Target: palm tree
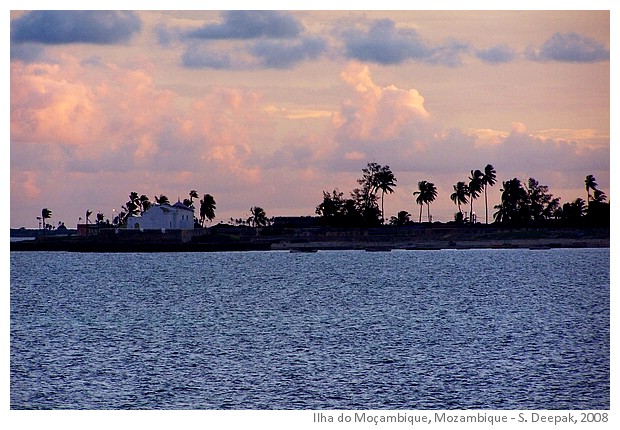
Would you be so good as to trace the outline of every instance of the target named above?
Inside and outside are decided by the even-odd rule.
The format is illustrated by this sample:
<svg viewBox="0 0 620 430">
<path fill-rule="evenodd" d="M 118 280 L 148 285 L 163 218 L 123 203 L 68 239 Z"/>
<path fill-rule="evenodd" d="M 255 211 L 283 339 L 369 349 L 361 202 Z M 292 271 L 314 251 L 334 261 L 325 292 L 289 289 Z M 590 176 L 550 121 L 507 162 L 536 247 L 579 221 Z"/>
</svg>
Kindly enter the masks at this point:
<svg viewBox="0 0 620 430">
<path fill-rule="evenodd" d="M 430 203 L 435 200 L 437 195 L 437 191 L 435 185 L 427 181 L 421 181 L 417 183 L 419 191 L 415 191 L 412 195 L 418 195 L 416 202 L 420 205 L 420 209 L 419 222 L 421 223 L 422 212 L 423 204 L 426 203 L 427 205 L 427 218 L 429 223 L 431 221 L 430 216 Z"/>
<path fill-rule="evenodd" d="M 574 202 L 573 204 L 575 208 L 576 212 L 576 213 L 579 217 L 583 216 L 586 211 L 586 207 L 585 203 L 582 198 L 577 198 Z"/>
<path fill-rule="evenodd" d="M 198 193 L 196 190 L 190 190 L 189 194 L 190 200 L 190 205 L 187 206 L 192 207 L 193 207 L 193 200 L 194 198 L 198 199 L 199 198 Z"/>
<path fill-rule="evenodd" d="M 137 192 L 131 192 L 129 196 L 129 201 L 138 205 L 139 200 L 139 196 Z"/>
<path fill-rule="evenodd" d="M 138 212 L 139 208 L 138 204 L 130 200 L 125 204 L 127 205 L 122 206 L 122 210 L 123 208 L 125 213 L 122 221 L 125 222 L 129 216 L 135 216 Z"/>
<path fill-rule="evenodd" d="M 462 214 L 461 204 L 467 204 L 468 202 L 469 189 L 466 183 L 460 180 L 456 185 L 453 185 L 454 192 L 451 194 L 450 198 L 458 207 L 459 214 Z"/>
<path fill-rule="evenodd" d="M 596 189 L 594 192 L 593 201 L 598 202 L 603 202 L 608 199 L 607 198 L 607 197 L 603 191 Z"/>
<path fill-rule="evenodd" d="M 91 210 L 87 210 L 85 216 L 86 214 L 86 224 L 89 224 L 90 221 L 89 220 L 90 215 L 92 215 L 92 211 Z"/>
<path fill-rule="evenodd" d="M 571 223 L 575 223 L 579 221 L 584 215 L 586 206 L 586 202 L 581 198 L 577 198 L 574 202 L 570 203 L 565 203 L 562 208 L 562 215 L 565 220 Z"/>
<path fill-rule="evenodd" d="M 510 215 L 509 211 L 508 206 L 502 204 L 498 204 L 493 207 L 497 210 L 494 214 L 494 218 L 495 222 L 500 223 L 504 222 L 505 223 L 509 222 L 510 220 Z"/>
<path fill-rule="evenodd" d="M 390 220 L 390 225 L 401 226 L 407 225 L 410 221 L 410 216 L 411 216 L 408 212 L 403 210 L 404 211 L 399 211 L 396 217 L 392 216 Z"/>
<path fill-rule="evenodd" d="M 588 206 L 589 206 L 591 199 L 590 189 L 591 190 L 596 191 L 598 186 L 598 185 L 594 176 L 592 175 L 587 175 L 585 179 L 585 186 L 587 193 L 587 200 Z"/>
<path fill-rule="evenodd" d="M 154 198 L 157 204 L 162 205 L 166 204 L 167 205 L 171 204 L 170 203 L 168 197 L 162 194 L 158 195 L 160 196 L 155 196 Z"/>
<path fill-rule="evenodd" d="M 265 226 L 269 223 L 265 212 L 263 208 L 256 206 L 250 208 L 252 216 L 248 218 L 248 224 L 252 225 L 257 228 L 260 226 Z"/>
<path fill-rule="evenodd" d="M 213 197 L 209 194 L 204 194 L 203 199 L 200 200 L 200 224 L 204 227 L 205 218 L 211 222 L 215 217 L 216 202 Z"/>
<path fill-rule="evenodd" d="M 501 204 L 494 206 L 498 210 L 494 215 L 496 222 L 509 223 L 517 225 L 528 221 L 530 215 L 529 200 L 527 192 L 519 179 L 515 178 L 504 182 L 501 191 Z"/>
<path fill-rule="evenodd" d="M 482 178 L 482 183 L 484 187 L 485 199 L 485 223 L 488 224 L 488 209 L 487 186 L 493 186 L 496 182 L 496 171 L 490 163 L 485 166 L 484 172 Z"/>
<path fill-rule="evenodd" d="M 52 211 L 46 208 L 44 208 L 43 210 L 42 208 L 41 216 L 43 224 L 43 234 L 45 238 L 45 232 L 47 227 L 46 224 L 46 219 L 50 219 L 52 214 Z"/>
<path fill-rule="evenodd" d="M 375 191 L 380 189 L 382 191 L 381 200 L 381 209 L 382 225 L 385 221 L 384 214 L 384 195 L 386 192 L 390 193 L 394 193 L 393 187 L 395 187 L 397 180 L 394 175 L 390 169 L 387 165 L 379 168 L 375 175 Z"/>
<path fill-rule="evenodd" d="M 151 203 L 148 197 L 144 194 L 143 194 L 139 197 L 138 202 L 138 204 L 140 208 L 140 212 L 143 213 L 147 211 L 151 206 Z"/>
<path fill-rule="evenodd" d="M 479 197 L 479 193 L 483 190 L 483 183 L 482 179 L 484 175 L 480 170 L 472 170 L 468 181 L 470 181 L 468 186 L 470 199 L 470 223 L 474 223 L 473 206 L 473 201 Z"/>
<path fill-rule="evenodd" d="M 427 208 L 427 216 L 428 222 L 431 222 L 432 220 L 430 213 L 430 203 L 431 203 L 436 199 L 437 195 L 437 191 L 436 186 L 432 183 L 428 182 L 427 185 L 426 194 L 427 194 L 426 198 Z"/>
</svg>

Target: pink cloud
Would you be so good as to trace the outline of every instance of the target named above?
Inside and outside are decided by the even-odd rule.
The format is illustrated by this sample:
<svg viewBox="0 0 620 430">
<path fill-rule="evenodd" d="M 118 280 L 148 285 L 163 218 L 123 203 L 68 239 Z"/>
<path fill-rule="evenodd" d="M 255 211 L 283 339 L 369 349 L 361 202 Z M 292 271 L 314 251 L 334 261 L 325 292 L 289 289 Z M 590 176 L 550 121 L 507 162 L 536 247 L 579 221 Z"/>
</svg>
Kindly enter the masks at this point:
<svg viewBox="0 0 620 430">
<path fill-rule="evenodd" d="M 101 133 L 97 128 L 97 119 L 101 114 L 93 100 L 94 94 L 84 82 L 73 80 L 66 73 L 64 68 L 58 65 L 34 64 L 26 65 L 15 61 L 11 66 L 11 136 L 12 140 L 39 142 L 43 143 L 54 142 L 77 145 L 87 143 L 90 135 Z"/>
<path fill-rule="evenodd" d="M 353 140 L 379 141 L 400 138 L 412 127 L 421 127 L 430 117 L 424 106 L 424 99 L 417 90 L 413 89 L 408 90 L 400 89 L 393 85 L 382 87 L 374 83 L 371 76 L 369 66 L 358 63 L 350 63 L 341 74 L 341 78 L 355 90 L 355 98 L 344 101 L 341 110 L 334 115 L 333 123 L 338 132 L 340 139 Z"/>
<path fill-rule="evenodd" d="M 86 194 L 101 193 L 99 178 L 113 171 L 106 186 L 117 190 L 118 198 L 117 208 L 126 201 L 128 191 L 136 190 L 152 196 L 160 193 L 184 196 L 189 188 L 229 191 L 257 184 L 261 177 L 262 146 L 272 140 L 270 119 L 263 105 L 260 93 L 254 90 L 217 87 L 197 98 L 187 100 L 169 90 L 158 87 L 147 70 L 126 70 L 116 65 L 96 66 L 80 64 L 67 55 L 56 65 L 11 63 L 11 140 L 12 214 L 31 206 L 51 205 L 49 199 L 66 202 L 68 210 L 71 205 L 95 206 L 86 199 L 76 202 L 67 202 L 70 197 L 57 195 L 57 191 L 82 187 L 89 190 Z M 66 184 L 66 178 L 77 172 L 87 175 L 79 183 Z M 55 186 L 48 181 L 40 182 L 34 170 L 44 177 L 56 177 Z M 21 202 L 25 198 L 43 198 L 47 201 Z M 70 220 L 57 208 L 56 215 Z M 52 186 L 59 187 L 53 194 L 49 191 Z M 73 212 L 83 213 L 82 207 Z"/>
<path fill-rule="evenodd" d="M 262 108 L 259 92 L 248 90 L 217 88 L 201 99 L 191 103 L 189 108 L 183 108 L 181 98 L 172 92 L 158 88 L 150 74 L 143 70 L 125 70 L 109 63 L 104 69 L 80 65 L 69 57 L 63 57 L 64 61 L 57 65 L 11 63 L 11 139 L 14 145 L 22 147 L 23 154 L 18 150 L 15 155 L 32 156 L 36 153 L 54 155 L 54 160 L 47 165 L 51 169 L 67 163 L 75 166 L 81 163 L 93 169 L 93 163 L 103 169 L 168 167 L 179 168 L 187 161 L 182 158 L 192 157 L 231 167 L 233 171 L 241 172 L 254 155 L 254 143 L 268 133 L 267 115 Z M 255 165 L 252 170 L 256 175 L 257 169 Z M 70 160 L 63 160 L 69 154 Z"/>
<path fill-rule="evenodd" d="M 416 210 L 411 193 L 420 179 L 434 181 L 442 195 L 434 213 L 442 220 L 450 220 L 454 209 L 448 197 L 453 183 L 466 179 L 470 169 L 483 168 L 488 162 L 497 167 L 499 181 L 557 168 L 574 173 L 581 183 L 582 171 L 604 168 L 609 159 L 609 137 L 582 131 L 560 130 L 530 131 L 516 120 L 509 130 L 478 129 L 465 131 L 440 125 L 426 109 L 424 96 L 416 89 L 375 83 L 368 66 L 353 62 L 339 76 L 347 85 L 341 105 L 333 107 L 331 123 L 326 109 L 321 109 L 321 119 L 307 128 L 305 116 L 283 115 L 281 107 L 265 101 L 265 94 L 249 88 L 214 87 L 197 97 L 179 95 L 157 85 L 149 68 L 127 70 L 116 65 L 86 66 L 65 55 L 57 65 L 11 63 L 11 211 L 33 213 L 64 200 L 66 207 L 52 208 L 60 219 L 67 220 L 87 208 L 97 209 L 96 203 L 119 209 L 131 190 L 152 196 L 163 193 L 173 199 L 185 197 L 190 188 L 214 194 L 218 203 L 218 216 L 240 216 L 235 210 L 261 204 L 272 215 L 270 208 L 286 214 L 312 214 L 321 197 L 321 191 L 338 188 L 346 192 L 355 187 L 362 167 L 371 160 L 391 166 L 399 180 L 395 194 L 386 199 L 386 211 Z M 552 188 L 557 176 L 536 177 Z M 287 121 L 287 134 L 278 134 L 279 121 Z M 73 202 L 66 194 L 83 196 Z M 99 188 L 103 180 L 107 183 L 105 192 Z"/>
</svg>

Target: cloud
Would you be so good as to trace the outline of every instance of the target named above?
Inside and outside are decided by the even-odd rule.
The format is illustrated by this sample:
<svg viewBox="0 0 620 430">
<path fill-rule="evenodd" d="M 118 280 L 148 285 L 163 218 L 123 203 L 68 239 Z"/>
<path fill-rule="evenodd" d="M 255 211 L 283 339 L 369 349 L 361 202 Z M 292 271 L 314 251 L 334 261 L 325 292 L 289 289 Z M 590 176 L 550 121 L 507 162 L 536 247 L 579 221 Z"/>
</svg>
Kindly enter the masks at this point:
<svg viewBox="0 0 620 430">
<path fill-rule="evenodd" d="M 158 43 L 163 46 L 172 46 L 180 37 L 181 31 L 178 27 L 174 27 L 168 26 L 163 23 L 159 23 L 154 29 L 155 34 L 157 38 Z"/>
<path fill-rule="evenodd" d="M 388 139 L 400 134 L 401 130 L 407 126 L 425 121 L 430 116 L 424 106 L 424 99 L 416 89 L 405 90 L 397 88 L 393 85 L 382 87 L 374 83 L 371 76 L 369 67 L 359 63 L 351 63 L 341 74 L 341 78 L 355 90 L 356 99 L 344 101 L 340 111 L 335 117 L 334 122 L 338 124 L 339 131 L 347 135 L 349 139 L 358 139 L 381 140 Z"/>
<path fill-rule="evenodd" d="M 222 49 L 221 47 L 208 44 L 192 43 L 188 45 L 182 59 L 183 66 L 189 68 L 207 68 L 223 70 L 249 70 L 266 68 L 283 69 L 292 68 L 302 62 L 316 59 L 325 52 L 327 44 L 322 38 L 299 38 L 301 39 L 283 41 L 279 40 L 261 40 L 254 43 L 246 43 Z"/>
<path fill-rule="evenodd" d="M 583 63 L 589 63 L 603 61 L 609 61 L 610 57 L 610 51 L 602 44 L 592 39 L 573 32 L 568 33 L 556 33 L 550 38 L 538 49 L 534 49 L 530 48 L 526 53 L 528 58 L 535 61 L 553 61 Z"/>
<path fill-rule="evenodd" d="M 38 184 L 37 177 L 37 173 L 32 171 L 23 171 L 17 172 L 11 171 L 11 188 L 12 192 L 23 196 L 29 199 L 38 199 L 41 194 L 41 189 Z"/>
<path fill-rule="evenodd" d="M 256 42 L 250 49 L 250 53 L 260 60 L 261 64 L 266 67 L 277 68 L 288 68 L 297 64 L 303 61 L 316 59 L 326 50 L 327 44 L 325 40 L 321 38 L 310 37 L 312 38 L 305 38 L 295 41 L 278 41 L 268 40 Z"/>
<path fill-rule="evenodd" d="M 216 24 L 207 24 L 200 28 L 186 32 L 185 36 L 190 38 L 209 39 L 251 39 L 263 37 L 272 38 L 295 38 L 303 31 L 303 25 L 288 13 L 280 11 L 252 11 L 234 10 L 221 13 L 223 17 L 223 22 Z"/>
<path fill-rule="evenodd" d="M 183 32 L 178 29 L 168 29 L 161 27 L 156 29 L 161 44 L 170 45 L 177 36 L 187 45 L 182 60 L 184 66 L 190 68 L 207 68 L 225 70 L 253 70 L 265 68 L 285 69 L 294 67 L 305 61 L 315 60 L 327 52 L 336 53 L 346 59 L 383 65 L 397 65 L 412 61 L 439 66 L 454 67 L 462 66 L 466 57 L 474 57 L 490 65 L 506 64 L 517 60 L 579 62 L 605 61 L 610 58 L 609 50 L 595 40 L 573 33 L 556 33 L 539 48 L 530 47 L 524 52 L 505 44 L 496 45 L 483 49 L 477 49 L 469 42 L 449 37 L 442 42 L 434 44 L 428 42 L 414 28 L 400 27 L 390 18 L 365 21 L 355 26 L 333 30 L 330 38 L 313 34 L 291 15 L 285 12 L 263 11 L 232 11 L 223 13 L 223 21 L 217 24 L 209 23 L 200 28 Z"/>
<path fill-rule="evenodd" d="M 454 39 L 450 39 L 443 44 L 432 48 L 428 56 L 423 60 L 431 64 L 453 67 L 461 66 L 463 63 L 460 55 L 469 54 L 471 50 L 469 43 L 459 41 Z"/>
<path fill-rule="evenodd" d="M 332 124 L 331 151 L 328 155 L 327 168 L 339 171 L 358 171 L 367 161 L 376 161 L 382 164 L 388 164 L 402 176 L 411 171 L 435 181 L 446 190 L 450 190 L 450 181 L 465 180 L 471 168 L 481 168 L 488 163 L 493 164 L 508 179 L 514 175 L 530 175 L 537 176 L 537 172 L 582 172 L 585 168 L 594 171 L 608 170 L 609 152 L 609 137 L 593 133 L 592 130 L 551 130 L 536 132 L 529 131 L 525 124 L 515 121 L 509 130 L 495 130 L 489 129 L 463 130 L 456 128 L 448 128 L 438 123 L 426 109 L 424 97 L 417 90 L 399 88 L 393 85 L 379 85 L 373 81 L 368 65 L 352 63 L 341 73 L 341 78 L 350 85 L 353 93 L 334 114 Z"/>
<path fill-rule="evenodd" d="M 187 46 L 182 58 L 183 66 L 190 68 L 207 68 L 225 70 L 249 70 L 263 68 L 271 68 L 284 69 L 293 67 L 301 62 L 316 59 L 325 52 L 328 46 L 327 42 L 323 37 L 305 36 L 301 34 L 304 29 L 303 25 L 288 13 L 277 11 L 223 11 L 223 22 L 219 24 L 207 24 L 201 28 L 184 32 L 182 37 L 186 42 Z M 158 32 L 161 43 L 170 44 L 172 31 L 159 28 Z"/>
<path fill-rule="evenodd" d="M 11 44 L 10 51 L 10 59 L 16 59 L 21 60 L 27 62 L 32 62 L 36 61 L 41 57 L 44 52 L 44 48 L 30 43 L 17 43 L 15 44 Z"/>
<path fill-rule="evenodd" d="M 385 65 L 400 64 L 409 60 L 416 60 L 434 64 L 440 64 L 450 66 L 461 65 L 460 55 L 467 52 L 469 48 L 468 44 L 455 41 L 449 41 L 443 45 L 433 47 L 426 44 L 422 38 L 414 29 L 402 28 L 397 28 L 393 20 L 387 19 L 381 19 L 370 22 L 366 29 L 355 28 L 350 30 L 343 31 L 341 35 L 345 45 L 345 55 L 349 58 L 364 62 L 371 62 Z"/>
<path fill-rule="evenodd" d="M 179 96 L 156 85 L 150 75 L 144 71 L 123 69 L 113 65 L 93 66 L 69 57 L 61 57 L 59 65 L 11 63 L 11 161 L 14 168 L 23 169 L 35 163 L 40 171 L 62 170 L 84 172 L 135 170 L 175 172 L 190 169 L 200 170 L 206 168 L 239 173 L 248 170 L 247 178 L 257 177 L 252 145 L 257 141 L 264 141 L 270 132 L 259 94 L 251 90 L 214 88 L 201 99 L 195 99 L 190 108 L 184 108 Z"/>
<path fill-rule="evenodd" d="M 382 19 L 369 22 L 365 28 L 353 28 L 339 33 L 344 43 L 344 55 L 349 59 L 386 65 L 396 65 L 409 61 L 420 61 L 425 63 L 452 67 L 461 66 L 463 55 L 472 55 L 489 64 L 501 64 L 524 58 L 534 61 L 588 62 L 609 61 L 610 51 L 602 44 L 590 38 L 574 33 L 556 33 L 538 48 L 528 48 L 523 55 L 508 45 L 498 45 L 485 49 L 474 49 L 468 42 L 450 39 L 441 44 L 435 45 L 428 44 L 417 31 L 410 28 L 398 28 L 392 19 Z"/>
<path fill-rule="evenodd" d="M 248 53 L 245 45 L 241 46 L 236 46 L 232 48 L 228 47 L 224 49 L 208 44 L 194 43 L 189 43 L 182 57 L 182 63 L 185 68 L 207 68 L 219 70 L 249 70 L 259 68 L 259 61 Z"/>
<path fill-rule="evenodd" d="M 49 45 L 79 43 L 104 44 L 115 44 L 127 42 L 136 33 L 140 33 L 142 24 L 139 17 L 135 12 L 123 11 L 60 11 L 47 10 L 43 11 L 33 11 L 11 22 L 11 42 L 16 43 L 32 42 Z"/>
<path fill-rule="evenodd" d="M 416 89 L 401 89 L 393 85 L 381 86 L 374 82 L 368 66 L 360 63 L 351 63 L 341 74 L 341 78 L 353 89 L 352 97 L 343 101 L 339 111 L 334 113 L 332 120 L 334 147 L 333 157 L 335 162 L 346 160 L 356 161 L 360 153 L 372 159 L 384 155 L 387 149 L 394 158 L 409 157 L 417 145 L 423 144 L 434 131 L 430 116 L 424 105 L 424 99 Z"/>
<path fill-rule="evenodd" d="M 498 64 L 507 63 L 513 61 L 517 56 L 516 51 L 512 48 L 506 45 L 498 45 L 485 49 L 476 51 L 476 56 L 480 59 L 488 63 L 493 64 Z"/>
<path fill-rule="evenodd" d="M 343 34 L 346 50 L 346 55 L 350 58 L 362 61 L 370 61 L 381 64 L 398 64 L 412 58 L 423 58 L 428 54 L 429 50 L 414 29 L 396 29 L 395 23 L 389 19 L 375 20 L 370 24 L 366 31 L 358 29 L 347 30 Z"/>
</svg>

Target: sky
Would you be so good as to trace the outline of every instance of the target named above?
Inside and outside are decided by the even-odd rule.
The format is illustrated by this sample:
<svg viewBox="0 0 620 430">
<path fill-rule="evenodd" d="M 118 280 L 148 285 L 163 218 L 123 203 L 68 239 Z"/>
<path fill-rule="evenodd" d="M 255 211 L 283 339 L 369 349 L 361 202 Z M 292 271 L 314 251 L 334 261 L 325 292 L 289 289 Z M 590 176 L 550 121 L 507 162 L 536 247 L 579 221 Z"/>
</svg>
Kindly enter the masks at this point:
<svg viewBox="0 0 620 430">
<path fill-rule="evenodd" d="M 338 189 L 348 195 L 368 162 L 390 166 L 398 182 L 394 193 L 385 196 L 386 219 L 405 209 L 417 220 L 419 209 L 412 194 L 421 180 L 434 182 L 439 194 L 430 209 L 434 221 L 452 221 L 457 208 L 449 197 L 457 181 L 467 181 L 470 171 L 493 164 L 499 182 L 489 190 L 489 213 L 499 201 L 502 180 L 535 178 L 564 203 L 587 197 L 583 178 L 592 173 L 603 191 L 610 197 L 610 10 L 366 10 L 178 10 L 106 10 L 22 11 L 12 8 L 10 18 L 10 227 L 37 228 L 42 207 L 52 210 L 51 223 L 74 228 L 87 209 L 111 219 L 134 191 L 153 198 L 163 193 L 173 202 L 187 198 L 190 190 L 212 194 L 217 202 L 215 223 L 250 216 L 250 206 L 263 206 L 268 216 L 313 215 L 325 192 Z M 479 221 L 484 221 L 484 197 L 473 202 Z"/>
</svg>

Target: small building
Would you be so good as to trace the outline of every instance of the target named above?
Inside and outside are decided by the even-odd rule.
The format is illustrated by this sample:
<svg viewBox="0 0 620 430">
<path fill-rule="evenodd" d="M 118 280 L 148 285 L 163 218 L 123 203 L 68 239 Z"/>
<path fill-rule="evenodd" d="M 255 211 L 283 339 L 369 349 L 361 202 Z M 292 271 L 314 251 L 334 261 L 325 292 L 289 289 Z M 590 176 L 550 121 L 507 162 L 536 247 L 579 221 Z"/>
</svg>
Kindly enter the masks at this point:
<svg viewBox="0 0 620 430">
<path fill-rule="evenodd" d="M 99 236 L 100 229 L 104 228 L 108 228 L 111 226 L 108 224 L 83 224 L 79 223 L 77 226 L 77 235 L 83 237 Z"/>
<path fill-rule="evenodd" d="M 167 229 L 180 230 L 194 230 L 194 209 L 185 205 L 179 201 L 173 205 L 164 204 L 162 205 L 154 205 L 139 216 L 129 216 L 127 222 L 127 229 L 132 229 L 149 230 L 156 229 L 163 230 Z"/>
</svg>

